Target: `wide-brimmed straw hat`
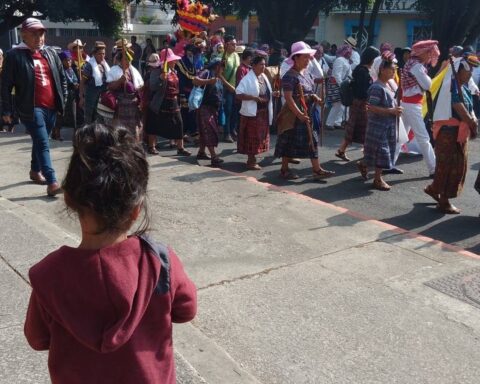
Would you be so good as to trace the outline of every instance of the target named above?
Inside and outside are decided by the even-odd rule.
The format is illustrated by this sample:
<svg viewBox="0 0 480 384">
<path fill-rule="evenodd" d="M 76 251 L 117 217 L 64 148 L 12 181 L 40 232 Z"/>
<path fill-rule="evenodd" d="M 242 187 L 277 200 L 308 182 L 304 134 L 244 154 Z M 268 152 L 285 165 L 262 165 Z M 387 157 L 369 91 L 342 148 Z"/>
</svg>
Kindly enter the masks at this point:
<svg viewBox="0 0 480 384">
<path fill-rule="evenodd" d="M 356 48 L 357 46 L 357 41 L 353 36 L 349 36 L 348 38 L 344 40 L 345 43 L 350 45 L 351 47 Z"/>
<path fill-rule="evenodd" d="M 132 44 L 126 39 L 120 39 L 115 42 L 115 47 L 118 51 L 119 50 L 123 49 L 123 47 L 128 48 L 126 49 L 131 48 Z"/>
<path fill-rule="evenodd" d="M 312 56 L 316 53 L 316 50 L 312 49 L 309 45 L 302 41 L 300 41 L 292 44 L 291 49 L 291 54 L 289 58 L 291 59 L 294 55 L 308 54 Z"/>
<path fill-rule="evenodd" d="M 235 52 L 239 54 L 240 54 L 244 52 L 246 48 L 246 46 L 244 45 L 238 45 L 237 47 L 236 45 Z"/>
<path fill-rule="evenodd" d="M 77 39 L 67 45 L 67 48 L 70 50 L 72 50 L 77 47 L 82 48 L 84 48 L 86 46 L 86 42 L 84 45 L 80 39 Z"/>
<path fill-rule="evenodd" d="M 174 54 L 173 50 L 169 48 L 166 50 L 164 49 L 160 51 L 159 56 L 161 65 L 162 64 L 165 62 L 165 58 L 167 63 L 173 61 L 181 60 L 181 57 Z"/>
<path fill-rule="evenodd" d="M 159 55 L 156 53 L 152 53 L 149 57 L 147 61 L 147 65 L 150 67 L 158 68 L 161 64 Z"/>
</svg>

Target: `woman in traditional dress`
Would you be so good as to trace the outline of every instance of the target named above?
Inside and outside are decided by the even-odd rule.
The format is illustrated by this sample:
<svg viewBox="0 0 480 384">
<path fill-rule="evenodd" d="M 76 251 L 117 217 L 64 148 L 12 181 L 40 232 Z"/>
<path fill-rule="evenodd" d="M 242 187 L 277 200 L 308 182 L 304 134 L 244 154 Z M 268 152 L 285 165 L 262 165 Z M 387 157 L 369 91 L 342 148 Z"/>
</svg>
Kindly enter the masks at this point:
<svg viewBox="0 0 480 384">
<path fill-rule="evenodd" d="M 370 46 L 362 53 L 360 64 L 354 69 L 352 74 L 353 80 L 352 88 L 354 97 L 352 106 L 350 107 L 349 118 L 345 128 L 345 136 L 343 141 L 336 153 L 335 156 L 345 161 L 350 161 L 345 152 L 348 146 L 352 143 L 364 144 L 367 121 L 367 106 L 368 90 L 373 82 L 370 73 L 370 69 L 375 59 L 381 54 L 377 48 Z"/>
<path fill-rule="evenodd" d="M 133 51 L 130 50 L 131 44 L 124 39 L 116 42 L 117 52 L 115 58 L 117 64 L 112 67 L 107 76 L 108 89 L 114 93 L 117 100 L 117 104 L 114 117 L 114 122 L 125 127 L 131 131 L 139 143 L 141 140 L 141 130 L 142 126 L 140 106 L 141 102 L 141 91 L 144 85 L 144 82 L 139 72 L 131 63 L 133 56 Z"/>
<path fill-rule="evenodd" d="M 224 162 L 216 153 L 215 148 L 218 146 L 220 129 L 218 121 L 219 111 L 222 104 L 224 87 L 228 87 L 233 94 L 235 92 L 235 88 L 229 84 L 223 76 L 223 70 L 222 59 L 216 57 L 207 65 L 207 69 L 201 73 L 193 82 L 195 86 L 205 86 L 204 93 L 201 104 L 197 112 L 197 125 L 200 137 L 199 142 L 199 150 L 197 154 L 197 159 L 211 160 L 211 166 L 217 166 Z M 210 156 L 207 155 L 206 149 L 208 149 Z"/>
<path fill-rule="evenodd" d="M 273 116 L 272 91 L 271 86 L 264 72 L 266 65 L 265 57 L 257 56 L 251 61 L 252 70 L 243 77 L 236 89 L 237 99 L 241 100 L 239 133 L 237 144 L 238 153 L 247 155 L 248 157 L 246 165 L 248 170 L 260 170 L 261 168 L 257 163 L 255 155 L 269 151 L 269 127 L 272 122 Z"/>
<path fill-rule="evenodd" d="M 183 124 L 178 97 L 179 95 L 179 80 L 174 68 L 181 57 L 174 54 L 172 50 L 169 48 L 161 50 L 159 66 L 151 71 L 149 78 L 149 83 L 150 101 L 147 113 L 145 130 L 148 135 L 148 153 L 155 155 L 159 153 L 156 148 L 156 136 L 160 136 L 170 140 L 174 140 L 177 148 L 177 155 L 188 156 L 192 154 L 184 148 L 183 131 Z"/>
<path fill-rule="evenodd" d="M 86 124 L 91 124 L 96 120 L 97 112 L 97 106 L 101 93 L 105 91 L 107 87 L 107 74 L 110 70 L 110 67 L 105 60 L 106 50 L 106 45 L 102 42 L 96 42 L 92 52 L 93 57 L 88 60 L 82 68 L 81 73 L 80 86 L 79 105 L 84 111 L 84 120 Z"/>
<path fill-rule="evenodd" d="M 468 140 L 477 136 L 478 122 L 473 110 L 473 99 L 468 87 L 468 83 L 472 75 L 473 68 L 479 66 L 480 62 L 476 56 L 472 55 L 456 59 L 454 63 L 455 73 L 452 69 L 452 64 L 446 75 L 439 94 L 434 115 L 434 125 L 433 132 L 435 140 L 436 170 L 433 182 L 423 190 L 438 202 L 437 208 L 444 214 L 457 214 L 461 211 L 450 203 L 449 199 L 457 197 L 462 192 L 467 170 L 467 156 Z"/>
<path fill-rule="evenodd" d="M 392 168 L 394 160 L 397 137 L 397 120 L 402 112 L 402 108 L 397 106 L 395 98 L 395 92 L 388 83 L 395 76 L 396 66 L 394 62 L 395 56 L 389 52 L 389 54 L 384 56 L 380 65 L 378 79 L 368 90 L 368 120 L 365 138 L 364 153 L 364 158 L 357 163 L 360 173 L 366 181 L 368 178 L 368 167 L 375 167 L 375 174 L 373 184 L 374 188 L 381 191 L 387 191 L 392 188 L 382 179 L 382 170 Z"/>
<path fill-rule="evenodd" d="M 294 64 L 282 78 L 282 86 L 286 103 L 284 107 L 283 115 L 293 114 L 293 118 L 290 125 L 290 119 L 286 119 L 289 124 L 278 125 L 278 136 L 275 149 L 275 157 L 282 157 L 282 164 L 280 174 L 282 178 L 288 180 L 296 179 L 299 177 L 289 169 L 289 163 L 291 158 L 310 158 L 313 171 L 313 177 L 317 179 L 321 179 L 332 176 L 334 172 L 323 169 L 319 163 L 318 156 L 318 132 L 313 130 L 309 112 L 315 103 L 320 103 L 321 99 L 314 93 L 314 84 L 311 76 L 305 76 L 305 71 L 309 64 L 311 57 L 316 51 L 307 46 L 304 42 L 297 42 L 292 45 L 290 58 Z"/>
<path fill-rule="evenodd" d="M 331 105 L 331 108 L 326 123 L 327 129 L 340 129 L 342 124 L 344 109 L 345 109 L 341 102 L 340 93 L 340 86 L 345 79 L 352 74 L 350 60 L 353 51 L 351 45 L 347 44 L 343 44 L 336 52 L 337 57 L 334 62 L 331 75 L 327 84 L 327 103 Z"/>
</svg>

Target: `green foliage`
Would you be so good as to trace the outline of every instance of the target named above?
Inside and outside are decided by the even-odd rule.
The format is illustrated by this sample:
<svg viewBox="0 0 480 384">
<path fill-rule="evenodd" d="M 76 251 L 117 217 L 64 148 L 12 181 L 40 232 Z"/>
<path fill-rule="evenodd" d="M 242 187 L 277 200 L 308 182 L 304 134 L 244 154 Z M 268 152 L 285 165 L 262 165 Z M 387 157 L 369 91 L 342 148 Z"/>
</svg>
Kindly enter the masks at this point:
<svg viewBox="0 0 480 384">
<path fill-rule="evenodd" d="M 143 24 L 151 24 L 155 19 L 155 17 L 151 16 L 141 16 L 137 19 Z"/>
<path fill-rule="evenodd" d="M 10 29 L 20 24 L 26 18 L 32 16 L 34 11 L 40 12 L 43 18 L 48 18 L 54 22 L 69 22 L 77 20 L 83 20 L 92 22 L 97 25 L 102 33 L 109 35 L 115 35 L 121 26 L 123 5 L 122 0 L 19 0 L 2 0 L 0 6 L 0 33 Z M 15 16 L 17 11 L 23 14 L 23 16 Z"/>
</svg>

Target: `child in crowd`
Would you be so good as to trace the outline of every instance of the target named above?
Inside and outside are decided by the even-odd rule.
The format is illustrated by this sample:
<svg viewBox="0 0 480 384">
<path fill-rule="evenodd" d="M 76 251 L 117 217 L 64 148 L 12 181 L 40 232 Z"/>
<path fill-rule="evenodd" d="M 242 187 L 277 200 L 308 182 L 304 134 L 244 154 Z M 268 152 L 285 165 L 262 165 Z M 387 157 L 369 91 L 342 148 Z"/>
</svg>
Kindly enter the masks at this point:
<svg viewBox="0 0 480 384">
<path fill-rule="evenodd" d="M 82 233 L 81 244 L 76 248 L 62 246 L 31 268 L 29 275 L 33 289 L 25 322 L 25 336 L 34 350 L 49 350 L 48 364 L 52 383 L 152 384 L 176 382 L 172 341 L 172 322 L 182 323 L 192 320 L 196 313 L 196 288 L 187 276 L 180 261 L 173 250 L 153 241 L 144 235 L 148 227 L 148 214 L 146 206 L 146 195 L 149 170 L 144 151 L 129 131 L 123 128 L 112 128 L 102 125 L 88 125 L 76 131 L 73 143 L 74 149 L 65 179 L 62 186 L 67 207 L 78 215 Z M 144 217 L 141 227 L 134 235 L 128 236 L 130 229 L 143 212 Z"/>
</svg>

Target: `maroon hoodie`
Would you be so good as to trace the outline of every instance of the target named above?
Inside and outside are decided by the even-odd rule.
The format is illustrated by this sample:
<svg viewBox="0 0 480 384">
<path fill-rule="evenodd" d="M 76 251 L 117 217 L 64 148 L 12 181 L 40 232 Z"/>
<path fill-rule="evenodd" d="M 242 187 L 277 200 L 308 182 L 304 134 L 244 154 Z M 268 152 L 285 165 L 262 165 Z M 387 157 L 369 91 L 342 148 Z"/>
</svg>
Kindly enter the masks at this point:
<svg viewBox="0 0 480 384">
<path fill-rule="evenodd" d="M 49 350 L 48 366 L 53 384 L 150 384 L 176 383 L 172 342 L 172 322 L 187 322 L 193 319 L 196 313 L 196 288 L 187 276 L 180 261 L 172 250 L 168 250 L 170 262 L 170 290 L 165 295 L 156 290 L 161 268 L 160 259 L 137 237 L 131 237 L 121 243 L 98 250 L 86 250 L 64 246 L 49 255 L 30 269 L 29 275 L 33 290 L 31 296 L 24 329 L 26 337 L 31 347 L 37 350 Z"/>
</svg>

